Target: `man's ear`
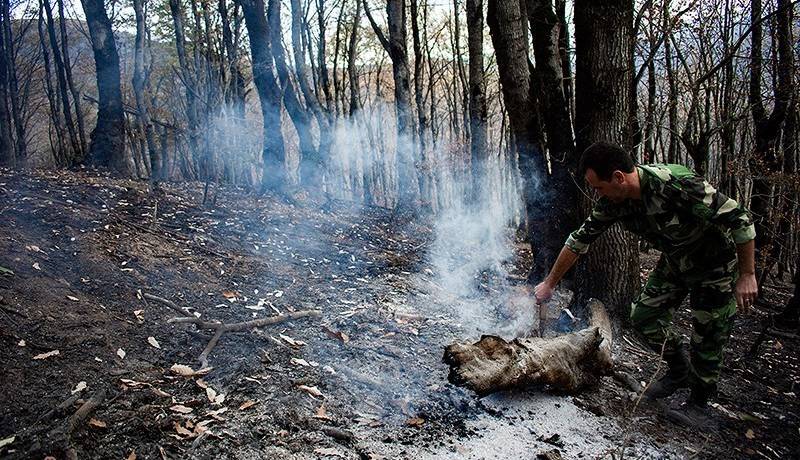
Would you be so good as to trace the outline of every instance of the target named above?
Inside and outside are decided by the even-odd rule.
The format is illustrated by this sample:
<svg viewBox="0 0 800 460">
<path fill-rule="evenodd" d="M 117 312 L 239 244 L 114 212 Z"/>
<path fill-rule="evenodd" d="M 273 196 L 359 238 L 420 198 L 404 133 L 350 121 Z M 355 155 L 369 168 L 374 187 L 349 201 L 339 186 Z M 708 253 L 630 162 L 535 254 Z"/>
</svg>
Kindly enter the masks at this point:
<svg viewBox="0 0 800 460">
<path fill-rule="evenodd" d="M 625 175 L 622 171 L 618 170 L 615 170 L 612 174 L 613 181 L 618 184 L 620 184 L 624 183 L 625 179 Z"/>
</svg>

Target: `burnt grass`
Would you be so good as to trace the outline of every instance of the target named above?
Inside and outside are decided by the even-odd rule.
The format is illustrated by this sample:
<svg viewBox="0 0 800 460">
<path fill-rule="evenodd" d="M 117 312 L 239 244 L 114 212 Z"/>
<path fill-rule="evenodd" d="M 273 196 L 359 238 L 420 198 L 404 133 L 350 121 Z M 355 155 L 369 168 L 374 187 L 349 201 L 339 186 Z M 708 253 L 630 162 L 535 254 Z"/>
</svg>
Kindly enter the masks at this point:
<svg viewBox="0 0 800 460">
<path fill-rule="evenodd" d="M 466 437 L 479 436 L 467 423 L 477 417 L 504 417 L 467 392 L 448 384 L 441 354 L 446 343 L 473 338 L 444 314 L 417 314 L 410 304 L 443 303 L 413 281 L 432 273 L 424 257 L 433 237 L 427 218 L 411 219 L 381 208 L 356 208 L 347 203 L 291 202 L 229 186 L 213 188 L 214 206 L 202 206 L 203 183 L 163 184 L 152 193 L 144 182 L 114 179 L 92 171 L 15 173 L 0 169 L 0 265 L 14 273 L 0 273 L 0 441 L 14 435 L 16 440 L 0 449 L 0 457 L 21 458 L 65 457 L 72 451 L 83 458 L 180 458 L 266 458 L 303 457 L 381 458 L 380 444 L 408 446 L 394 451 L 413 459 L 419 449 L 451 448 Z M 800 380 L 797 332 L 767 338 L 752 359 L 745 356 L 767 315 L 786 303 L 791 286 L 771 279 L 762 305 L 752 315 L 738 316 L 728 351 L 715 415 L 720 429 L 705 432 L 673 425 L 656 408 L 643 403 L 632 413 L 627 391 L 610 378 L 576 396 L 563 396 L 588 412 L 611 418 L 627 430 L 661 443 L 682 445 L 687 456 L 703 458 L 788 458 L 800 455 L 797 385 Z M 199 370 L 198 358 L 212 333 L 167 320 L 181 315 L 158 302 L 143 298 L 144 292 L 164 297 L 210 321 L 237 322 L 300 310 L 321 310 L 322 317 L 299 319 L 244 332 L 225 334 L 208 358 L 213 369 L 205 375 L 182 376 L 169 369 L 177 363 Z M 648 381 L 656 370 L 657 355 L 643 349 L 630 332 L 614 343 L 617 364 L 640 381 Z M 103 388 L 107 398 L 66 438 L 58 433 L 81 403 Z M 531 257 L 521 244 L 508 270 L 523 280 Z M 54 413 L 48 413 L 69 398 L 80 382 L 87 384 L 75 402 Z M 684 310 L 675 316 L 683 331 L 688 331 L 689 315 Z M 656 256 L 644 254 L 643 277 Z M 33 357 L 54 350 L 59 353 L 39 360 Z M 594 452 L 588 458 L 602 458 L 610 453 Z M 491 272 L 481 281 L 491 284 Z"/>
</svg>

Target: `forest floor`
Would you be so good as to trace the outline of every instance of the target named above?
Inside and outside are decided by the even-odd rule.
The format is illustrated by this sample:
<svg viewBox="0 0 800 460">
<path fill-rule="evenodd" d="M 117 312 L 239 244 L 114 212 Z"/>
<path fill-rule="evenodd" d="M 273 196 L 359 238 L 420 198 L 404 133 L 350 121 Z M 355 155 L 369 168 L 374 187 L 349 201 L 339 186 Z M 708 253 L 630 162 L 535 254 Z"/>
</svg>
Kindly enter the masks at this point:
<svg viewBox="0 0 800 460">
<path fill-rule="evenodd" d="M 144 182 L 112 179 L 95 172 L 32 172 L 23 174 L 0 172 L 0 457 L 21 458 L 65 457 L 70 444 L 79 458 L 560 458 L 788 458 L 800 456 L 800 417 L 797 395 L 800 378 L 800 343 L 795 332 L 767 338 L 754 358 L 745 357 L 767 314 L 785 304 L 791 287 L 774 281 L 767 287 L 767 302 L 750 315 L 737 317 L 713 414 L 720 428 L 703 432 L 674 425 L 651 403 L 636 404 L 613 378 L 604 378 L 599 386 L 570 397 L 539 388 L 481 398 L 448 383 L 442 348 L 451 342 L 478 339 L 478 331 L 457 307 L 465 303 L 444 290 L 436 266 L 430 263 L 429 250 L 436 236 L 427 222 L 404 219 L 380 208 L 354 209 L 344 203 L 290 203 L 232 187 L 221 187 L 212 206 L 202 206 L 203 184 L 165 184 L 153 195 Z M 209 357 L 210 369 L 200 369 L 197 359 L 212 333 L 167 320 L 182 314 L 144 295 L 162 296 L 210 321 L 238 322 L 304 310 L 321 310 L 321 315 L 223 335 Z M 504 265 L 510 277 L 487 273 L 477 280 L 487 296 L 465 301 L 483 305 L 499 330 L 516 311 L 496 303 L 499 289 L 511 289 L 529 300 L 523 276 L 531 259 L 522 244 Z M 614 360 L 641 381 L 651 380 L 659 357 L 643 348 L 631 333 L 615 338 Z M 73 413 L 105 389 L 105 395 L 85 419 L 75 419 Z M 689 315 L 683 310 L 676 318 L 686 334 Z M 654 255 L 645 254 L 646 265 L 652 267 Z M 686 398 L 682 391 L 672 404 Z"/>
</svg>

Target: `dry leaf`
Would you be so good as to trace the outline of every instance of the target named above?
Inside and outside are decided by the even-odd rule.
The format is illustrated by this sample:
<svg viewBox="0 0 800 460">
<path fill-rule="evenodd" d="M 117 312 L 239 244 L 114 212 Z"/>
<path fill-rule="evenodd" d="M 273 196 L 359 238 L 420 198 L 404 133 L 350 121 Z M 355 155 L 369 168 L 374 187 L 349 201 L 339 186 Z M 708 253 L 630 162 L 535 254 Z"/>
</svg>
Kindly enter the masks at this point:
<svg viewBox="0 0 800 460">
<path fill-rule="evenodd" d="M 331 418 L 327 415 L 327 411 L 324 403 L 320 405 L 320 406 L 317 410 L 315 416 L 314 414 L 314 418 L 326 420 L 331 420 Z"/>
<path fill-rule="evenodd" d="M 206 387 L 205 389 L 208 400 L 213 403 L 214 402 L 217 395 L 216 391 L 212 388 L 210 387 Z"/>
<path fill-rule="evenodd" d="M 79 298 L 69 295 L 65 296 L 70 300 L 75 302 L 79 302 L 80 300 Z"/>
<path fill-rule="evenodd" d="M 345 455 L 338 450 L 334 448 L 318 448 L 314 450 L 314 452 L 322 456 L 331 456 L 344 457 Z"/>
<path fill-rule="evenodd" d="M 193 409 L 185 406 L 183 405 L 177 404 L 170 407 L 172 411 L 184 414 L 192 413 Z"/>
<path fill-rule="evenodd" d="M 106 428 L 107 426 L 106 422 L 99 420 L 95 418 L 90 418 L 89 423 L 88 421 L 89 426 L 96 428 Z"/>
<path fill-rule="evenodd" d="M 208 384 L 201 378 L 196 380 L 196 383 L 199 387 L 203 389 L 207 389 L 208 388 Z"/>
<path fill-rule="evenodd" d="M 218 405 L 223 403 L 225 401 L 226 397 L 226 395 L 224 394 L 218 394 L 214 399 L 213 403 Z"/>
<path fill-rule="evenodd" d="M 131 452 L 127 458 L 126 460 L 135 460 L 137 459 L 137 455 L 136 455 L 135 451 L 136 450 L 132 451 Z"/>
<path fill-rule="evenodd" d="M 22 339 L 18 342 L 18 346 L 23 347 L 27 346 L 26 345 L 26 341 L 23 339 Z"/>
<path fill-rule="evenodd" d="M 33 268 L 37 270 L 41 270 L 41 269 L 38 262 L 32 265 Z"/>
<path fill-rule="evenodd" d="M 184 436 L 193 436 L 193 432 L 189 430 L 182 426 L 179 422 L 175 421 L 174 423 L 174 427 L 177 433 Z"/>
<path fill-rule="evenodd" d="M 172 396 L 168 393 L 158 388 L 153 387 L 151 388 L 154 394 L 161 397 L 168 397 Z"/>
<path fill-rule="evenodd" d="M 200 369 L 195 372 L 191 367 L 184 365 L 175 363 L 170 369 L 174 373 L 179 375 L 188 377 L 208 374 L 213 368 L 209 367 Z"/>
<path fill-rule="evenodd" d="M 155 348 L 160 349 L 161 349 L 160 345 L 156 339 L 154 337 L 150 336 L 147 340 L 149 344 Z"/>
<path fill-rule="evenodd" d="M 132 311 L 138 321 L 141 323 L 144 322 L 144 316 L 143 314 L 144 310 L 143 309 Z"/>
<path fill-rule="evenodd" d="M 133 387 L 147 386 L 151 385 L 149 383 L 137 381 L 129 379 L 122 378 L 121 377 L 120 382 L 128 386 Z"/>
<path fill-rule="evenodd" d="M 424 419 L 420 417 L 414 417 L 406 420 L 406 425 L 413 426 L 419 426 L 425 423 Z"/>
<path fill-rule="evenodd" d="M 298 358 L 291 358 L 290 362 L 293 364 L 302 366 L 307 367 L 311 366 L 310 365 L 306 360 Z"/>
<path fill-rule="evenodd" d="M 14 442 L 15 438 L 15 436 L 11 436 L 0 440 L 0 448 L 7 446 Z"/>
<path fill-rule="evenodd" d="M 753 439 L 755 438 L 755 434 L 753 430 L 752 429 L 748 429 L 745 434 L 745 437 L 748 439 Z"/>
<path fill-rule="evenodd" d="M 48 358 L 52 356 L 59 355 L 61 351 L 57 350 L 53 350 L 48 352 L 40 354 L 39 354 L 33 357 L 34 360 L 39 360 Z"/>
<path fill-rule="evenodd" d="M 315 386 L 313 386 L 299 385 L 298 388 L 316 397 L 324 397 L 324 396 L 320 390 Z"/>
<path fill-rule="evenodd" d="M 238 410 L 244 410 L 249 408 L 255 405 L 256 403 L 255 401 L 251 400 L 247 400 L 239 406 Z"/>
<path fill-rule="evenodd" d="M 123 349 L 119 348 L 116 353 L 119 357 L 120 359 L 124 359 L 126 355 L 126 353 Z"/>
<path fill-rule="evenodd" d="M 79 392 L 83 390 L 87 387 L 87 385 L 85 381 L 80 381 L 76 386 L 71 392 L 71 394 L 74 394 Z"/>
</svg>

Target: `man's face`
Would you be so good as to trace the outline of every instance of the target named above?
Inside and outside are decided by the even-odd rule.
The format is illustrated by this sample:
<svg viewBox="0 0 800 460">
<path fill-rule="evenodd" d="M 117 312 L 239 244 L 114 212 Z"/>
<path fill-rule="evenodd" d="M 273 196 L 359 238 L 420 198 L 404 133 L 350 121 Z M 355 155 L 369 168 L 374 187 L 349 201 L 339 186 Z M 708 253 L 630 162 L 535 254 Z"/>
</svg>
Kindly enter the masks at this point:
<svg viewBox="0 0 800 460">
<path fill-rule="evenodd" d="M 599 178 L 594 170 L 590 168 L 585 172 L 585 179 L 594 190 L 601 196 L 606 197 L 613 202 L 621 202 L 626 198 L 624 185 L 625 183 L 625 175 L 620 171 L 614 171 L 609 181 L 604 181 Z"/>
</svg>

